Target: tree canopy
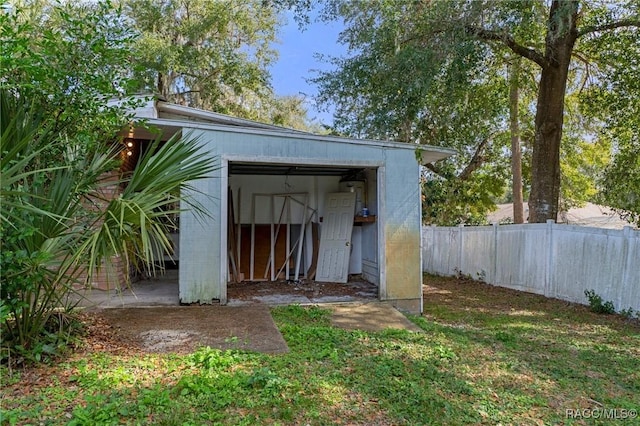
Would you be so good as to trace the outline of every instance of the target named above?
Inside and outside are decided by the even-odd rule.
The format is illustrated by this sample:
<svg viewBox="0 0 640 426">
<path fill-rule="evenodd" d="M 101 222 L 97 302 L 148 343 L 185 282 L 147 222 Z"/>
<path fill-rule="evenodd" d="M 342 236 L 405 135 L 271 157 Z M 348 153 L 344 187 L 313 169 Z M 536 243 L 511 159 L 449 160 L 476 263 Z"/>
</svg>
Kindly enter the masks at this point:
<svg viewBox="0 0 640 426">
<path fill-rule="evenodd" d="M 322 0 L 321 19 L 342 19 L 346 27 L 339 40 L 350 48 L 348 57 L 330 59 L 337 68 L 314 78 L 320 89 L 319 102 L 336 104 L 335 131 L 352 136 L 388 139 L 453 147 L 460 153 L 425 172 L 425 220 L 435 223 L 478 223 L 506 191 L 509 174 L 510 136 L 509 117 L 513 64 L 519 62 L 518 95 L 518 126 L 523 153 L 522 169 L 523 192 L 529 195 L 531 222 L 556 217 L 558 209 L 598 199 L 632 218 L 638 218 L 637 180 L 639 48 L 637 1 L 580 3 L 574 0 L 478 1 L 428 1 L 374 0 L 367 2 Z M 2 46 L 4 83 L 28 82 L 22 90 L 48 97 L 43 105 L 61 129 L 81 124 L 83 132 L 107 135 L 124 120 L 122 104 L 103 107 L 96 99 L 120 97 L 135 90 L 153 91 L 173 102 L 306 130 L 319 131 L 318 126 L 308 120 L 302 97 L 278 97 L 271 89 L 268 68 L 278 55 L 274 47 L 283 9 L 290 6 L 302 14 L 310 7 L 309 1 L 285 0 L 230 2 L 206 0 L 122 0 L 120 9 L 109 3 L 63 4 L 59 7 L 46 1 L 29 3 L 30 27 L 24 17 L 5 31 Z M 65 110 L 69 104 L 84 105 L 84 120 L 70 120 Z M 40 66 L 29 67 L 41 63 L 56 64 L 52 71 Z M 66 23 L 54 31 L 48 29 L 55 21 Z M 33 45 L 30 40 L 40 40 L 48 49 Z M 100 40 L 106 29 L 110 38 Z"/>
<path fill-rule="evenodd" d="M 456 148 L 460 154 L 431 168 L 425 184 L 425 218 L 428 222 L 443 223 L 478 222 L 492 205 L 491 199 L 503 192 L 507 168 L 507 157 L 503 149 L 506 142 L 502 121 L 508 106 L 503 100 L 507 90 L 506 80 L 495 65 L 496 58 L 486 46 L 468 39 L 460 39 L 460 45 L 447 42 L 448 35 L 427 36 L 428 23 L 434 17 L 422 13 L 420 4 L 401 2 L 341 2 L 332 4 L 335 8 L 328 11 L 345 19 L 346 28 L 340 38 L 354 54 L 346 58 L 333 58 L 336 71 L 324 73 L 314 80 L 319 86 L 319 102 L 336 102 L 335 125 L 340 131 L 356 137 L 391 139 L 412 143 L 423 143 Z"/>
<path fill-rule="evenodd" d="M 277 58 L 277 52 L 271 47 L 276 37 L 279 21 L 277 10 L 258 0 L 238 2 L 227 1 L 195 0 L 178 1 L 174 0 L 124 0 L 124 10 L 140 33 L 140 38 L 136 41 L 135 56 L 139 66 L 137 76 L 145 89 L 158 93 L 169 101 L 181 104 L 249 118 L 257 118 L 262 104 L 272 97 L 269 79 L 268 66 Z"/>
<path fill-rule="evenodd" d="M 70 138 L 84 138 L 87 143 L 91 140 L 111 139 L 128 119 L 126 111 L 132 104 L 126 103 L 136 84 L 131 78 L 131 71 L 134 67 L 132 49 L 137 35 L 128 25 L 120 25 L 124 18 L 119 9 L 107 2 L 73 4 L 69 3 L 55 4 L 47 2 L 35 2 L 8 9 L 0 14 L 0 23 L 2 30 L 0 37 L 0 87 L 17 92 L 37 105 L 43 114 L 52 120 L 55 130 Z M 110 99 L 124 102 L 108 103 Z"/>
<path fill-rule="evenodd" d="M 556 219 L 561 191 L 561 158 L 565 158 L 565 182 L 571 180 L 571 166 L 576 170 L 587 170 L 588 166 L 577 166 L 574 161 L 587 147 L 578 148 L 580 141 L 593 142 L 593 134 L 585 136 L 587 132 L 569 132 L 571 137 L 562 138 L 569 111 L 566 107 L 565 95 L 585 93 L 596 87 L 607 93 L 634 93 L 633 81 L 640 79 L 640 69 L 635 52 L 638 44 L 639 6 L 638 1 L 581 3 L 573 0 L 503 2 L 489 1 L 440 1 L 420 2 L 386 1 L 356 2 L 328 0 L 323 3 L 323 19 L 343 19 L 346 27 L 340 39 L 350 47 L 349 57 L 332 59 L 337 70 L 321 74 L 316 80 L 320 88 L 320 101 L 337 103 L 336 124 L 346 133 L 456 147 L 462 155 L 448 162 L 452 172 L 447 177 L 462 181 L 467 169 L 480 178 L 489 158 L 495 168 L 501 163 L 496 161 L 505 151 L 496 138 L 506 132 L 507 89 L 505 67 L 514 55 L 524 58 L 533 68 L 537 100 L 524 107 L 534 114 L 533 121 L 522 126 L 532 128 L 530 174 L 530 221 L 536 222 Z M 618 126 L 628 130 L 633 127 L 633 119 L 618 122 Z M 453 199 L 466 192 L 451 184 Z M 482 155 L 488 147 L 494 148 L 495 156 L 484 159 Z M 599 121 L 612 131 L 615 125 L 600 117 Z M 606 52 L 613 50 L 616 60 L 608 60 Z M 609 171 L 615 170 L 615 163 L 624 159 L 618 155 Z M 604 107 L 598 114 L 616 112 Z M 620 140 L 615 146 L 628 146 Z M 586 110 L 574 109 L 586 115 Z M 622 108 L 619 102 L 611 105 Z"/>
<path fill-rule="evenodd" d="M 613 158 L 599 177 L 599 201 L 614 208 L 624 217 L 640 226 L 640 71 L 640 31 L 625 31 L 618 34 L 607 34 L 593 40 L 585 47 L 585 53 L 591 57 L 596 58 L 600 78 L 587 90 L 582 93 L 582 102 L 584 113 L 595 120 L 600 124 L 596 136 L 599 143 L 613 147 Z"/>
</svg>

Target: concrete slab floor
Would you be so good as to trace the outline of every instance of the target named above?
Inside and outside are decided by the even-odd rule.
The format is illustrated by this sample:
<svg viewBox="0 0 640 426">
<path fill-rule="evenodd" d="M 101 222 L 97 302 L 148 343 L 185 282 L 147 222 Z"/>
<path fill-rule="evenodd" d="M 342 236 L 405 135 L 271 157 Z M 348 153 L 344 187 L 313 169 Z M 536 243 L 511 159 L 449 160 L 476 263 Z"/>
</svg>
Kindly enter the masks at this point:
<svg viewBox="0 0 640 426">
<path fill-rule="evenodd" d="M 77 294 L 71 296 L 78 300 L 79 306 L 89 309 L 98 309 L 132 307 L 173 306 L 179 306 L 178 270 L 167 270 L 164 274 L 145 280 L 135 282 L 128 286 L 118 289 L 113 289 L 106 291 L 95 289 L 87 289 L 79 290 Z"/>
<path fill-rule="evenodd" d="M 378 301 L 376 287 L 370 283 L 356 280 L 343 285 L 332 283 L 293 283 L 281 282 L 275 283 L 257 282 L 230 285 L 228 307 L 240 307 L 254 305 L 265 305 L 269 306 L 297 304 L 302 305 L 321 305 L 333 311 L 332 324 L 337 327 L 374 331 L 379 331 L 389 328 L 417 331 L 421 330 L 390 304 Z M 106 291 L 94 289 L 83 290 L 75 296 L 81 306 L 87 309 L 131 308 L 142 307 L 179 307 L 178 270 L 167 270 L 164 274 L 145 280 L 132 283 L 130 287 Z"/>
<path fill-rule="evenodd" d="M 143 308 L 134 307 L 105 309 L 92 312 L 104 319 L 117 333 L 120 339 L 133 347 L 138 347 L 140 351 L 150 353 L 190 353 L 203 346 L 221 349 L 240 349 L 275 354 L 289 352 L 287 344 L 272 318 L 268 305 L 256 305 L 244 307 L 231 307 L 215 305 L 207 306 L 159 306 Z"/>
<path fill-rule="evenodd" d="M 336 283 L 299 283 L 293 284 L 281 283 L 271 286 L 267 283 L 254 283 L 246 285 L 242 292 L 235 293 L 238 297 L 229 299 L 227 307 L 234 308 L 249 307 L 253 305 L 269 306 L 294 304 L 307 305 L 321 305 L 332 310 L 332 324 L 337 327 L 373 331 L 379 331 L 390 328 L 420 331 L 420 329 L 390 304 L 378 301 L 376 287 L 359 282 L 350 283 L 351 289 L 340 294 L 331 294 L 330 290 Z M 179 307 L 178 270 L 168 270 L 163 275 L 134 283 L 129 287 L 117 290 L 104 291 L 95 289 L 84 290 L 75 296 L 81 306 L 91 310 L 104 309 L 147 307 Z"/>
<path fill-rule="evenodd" d="M 275 282 L 261 281 L 234 283 L 230 283 L 227 288 L 229 306 L 257 303 L 264 303 L 270 305 L 303 304 L 316 304 L 346 302 L 365 302 L 378 300 L 378 287 L 359 276 L 351 276 L 348 282 L 343 284 L 339 283 L 319 282 L 307 280 L 295 281 L 280 280 Z"/>
<path fill-rule="evenodd" d="M 364 302 L 377 300 L 377 287 L 373 284 L 361 281 L 355 281 L 344 285 L 332 283 L 272 283 L 266 282 L 231 284 L 228 291 L 228 306 L 242 306 L 259 303 L 269 305 L 341 303 L 339 302 Z M 79 306 L 89 309 L 96 309 L 134 307 L 179 306 L 178 270 L 166 270 L 164 274 L 144 280 L 138 281 L 120 289 L 113 289 L 106 291 L 95 289 L 87 289 L 79 290 L 78 294 L 71 296 L 79 302 Z M 338 287 L 342 290 L 337 292 Z"/>
<path fill-rule="evenodd" d="M 412 322 L 389 303 L 381 302 L 372 302 L 368 303 L 357 303 L 328 305 L 332 312 L 332 317 L 331 321 L 333 326 L 349 330 L 382 331 L 389 328 L 407 330 L 420 333 L 422 329 Z"/>
</svg>

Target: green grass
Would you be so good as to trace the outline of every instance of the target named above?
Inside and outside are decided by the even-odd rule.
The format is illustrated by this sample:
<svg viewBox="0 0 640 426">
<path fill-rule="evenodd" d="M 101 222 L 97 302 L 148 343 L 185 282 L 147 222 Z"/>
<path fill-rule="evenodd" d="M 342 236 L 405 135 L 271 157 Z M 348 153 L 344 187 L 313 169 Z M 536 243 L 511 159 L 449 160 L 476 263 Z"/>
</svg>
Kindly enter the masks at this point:
<svg viewBox="0 0 640 426">
<path fill-rule="evenodd" d="M 58 364 L 10 375 L 3 369 L 2 424 L 157 424 L 161 425 L 346 424 L 433 424 L 452 425 L 475 424 L 606 424 L 609 420 L 566 419 L 566 410 L 595 408 L 640 410 L 640 328 L 618 316 L 593 315 L 587 308 L 471 282 L 428 277 L 431 290 L 425 297 L 425 315 L 411 318 L 425 333 L 390 330 L 383 332 L 348 331 L 332 327 L 328 310 L 295 306 L 273 308 L 272 314 L 291 350 L 287 355 L 271 355 L 204 348 L 186 356 L 170 355 L 111 354 L 91 351 Z M 38 386 L 33 375 L 47 376 L 47 386 Z M 637 418 L 624 424 L 640 424 Z M 24 391 L 25 381 L 33 388 Z"/>
</svg>

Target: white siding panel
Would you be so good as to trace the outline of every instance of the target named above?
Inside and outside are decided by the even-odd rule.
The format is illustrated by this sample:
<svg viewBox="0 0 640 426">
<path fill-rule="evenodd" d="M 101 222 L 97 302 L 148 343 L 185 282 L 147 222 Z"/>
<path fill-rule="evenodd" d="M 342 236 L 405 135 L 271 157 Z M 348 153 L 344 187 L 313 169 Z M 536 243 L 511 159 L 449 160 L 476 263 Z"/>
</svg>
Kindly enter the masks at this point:
<svg viewBox="0 0 640 426">
<path fill-rule="evenodd" d="M 413 152 L 401 150 L 385 150 L 384 190 L 378 203 L 378 207 L 384 210 L 379 215 L 379 229 L 383 234 L 380 238 L 380 245 L 384 245 L 384 256 L 386 280 L 386 291 L 381 287 L 381 298 L 393 300 L 402 299 L 422 299 L 422 286 L 420 257 L 421 198 L 419 180 L 419 168 Z"/>
<path fill-rule="evenodd" d="M 461 245 L 459 229 L 454 227 L 431 227 L 427 233 L 431 235 L 431 240 L 424 244 L 427 253 L 423 256 L 427 263 L 432 268 L 428 271 L 435 274 L 449 276 L 456 275 L 460 265 L 460 259 L 459 257 Z"/>
<path fill-rule="evenodd" d="M 186 195 L 199 204 L 207 214 L 203 215 L 192 211 L 186 203 L 181 204 L 182 211 L 180 218 L 180 244 L 181 252 L 179 270 L 179 295 L 181 303 L 210 303 L 215 299 L 220 299 L 221 293 L 219 278 L 221 265 L 220 240 L 220 192 L 219 171 L 210 179 L 193 182 L 193 186 L 198 192 Z"/>
<path fill-rule="evenodd" d="M 584 302 L 585 298 L 584 291 L 592 289 L 606 300 L 622 302 L 613 289 L 623 281 L 624 267 L 626 260 L 624 254 L 625 239 L 620 231 L 611 231 L 602 229 L 590 228 L 585 229 L 575 226 L 566 226 L 555 230 L 553 239 L 554 249 L 559 254 L 552 259 L 552 281 L 555 285 L 554 292 L 558 298 L 576 302 Z"/>
<path fill-rule="evenodd" d="M 631 307 L 640 312 L 640 232 L 632 232 L 630 228 L 625 228 L 624 232 L 627 234 L 626 243 L 626 260 L 624 268 L 625 274 L 621 285 L 624 290 L 620 292 L 620 304 L 618 305 L 621 309 L 625 309 Z"/>
<path fill-rule="evenodd" d="M 467 230 L 460 227 L 459 230 L 462 239 L 460 248 L 462 252 L 462 262 L 460 266 L 462 274 L 484 281 L 490 280 L 494 273 L 493 256 L 495 249 L 495 235 L 493 227 L 474 227 Z"/>
</svg>

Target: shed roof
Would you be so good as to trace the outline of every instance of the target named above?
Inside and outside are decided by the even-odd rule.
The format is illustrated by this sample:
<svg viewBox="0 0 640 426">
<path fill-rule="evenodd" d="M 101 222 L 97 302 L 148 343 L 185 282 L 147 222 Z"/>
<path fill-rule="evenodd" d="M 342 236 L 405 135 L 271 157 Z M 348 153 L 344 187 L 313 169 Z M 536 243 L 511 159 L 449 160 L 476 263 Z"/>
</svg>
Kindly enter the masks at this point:
<svg viewBox="0 0 640 426">
<path fill-rule="evenodd" d="M 431 163 L 453 155 L 457 152 L 451 149 L 427 145 L 366 139 L 358 139 L 328 135 L 321 135 L 234 117 L 227 115 L 184 106 L 170 103 L 162 100 L 152 100 L 142 107 L 136 109 L 135 116 L 153 126 L 160 128 L 167 137 L 186 128 L 221 131 L 226 132 L 276 136 L 284 138 L 289 138 L 319 141 L 323 142 L 373 146 L 416 151 L 419 155 L 421 164 Z M 142 138 L 153 138 L 158 136 L 148 129 L 142 128 L 135 128 L 135 137 Z"/>
</svg>

